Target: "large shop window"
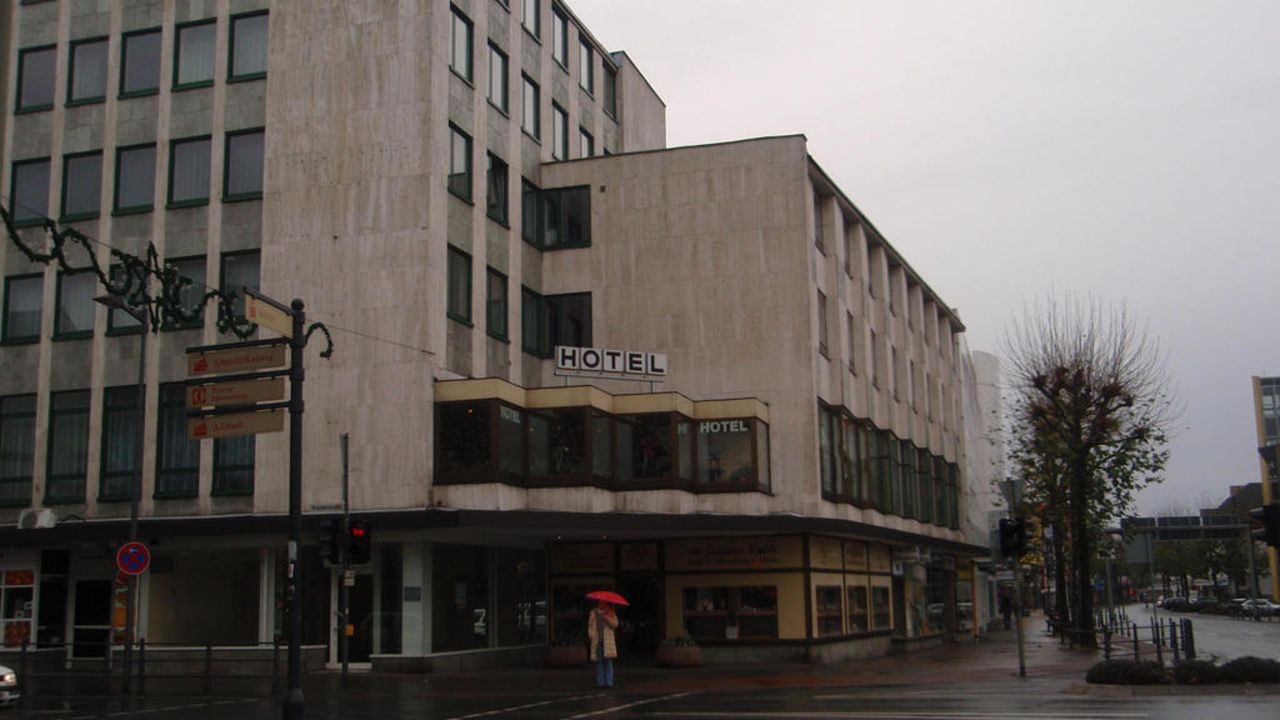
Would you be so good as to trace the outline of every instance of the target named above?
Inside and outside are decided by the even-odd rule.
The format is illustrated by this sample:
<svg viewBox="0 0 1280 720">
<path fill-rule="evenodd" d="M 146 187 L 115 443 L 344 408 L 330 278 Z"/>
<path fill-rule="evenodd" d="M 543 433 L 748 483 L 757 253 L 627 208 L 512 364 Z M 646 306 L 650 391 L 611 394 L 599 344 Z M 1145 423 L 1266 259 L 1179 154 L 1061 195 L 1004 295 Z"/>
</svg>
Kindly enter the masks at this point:
<svg viewBox="0 0 1280 720">
<path fill-rule="evenodd" d="M 497 548 L 495 554 L 497 592 L 492 627 L 496 633 L 495 646 L 507 646 L 545 643 L 547 639 L 547 620 L 545 553 L 539 550 Z"/>
<path fill-rule="evenodd" d="M 777 587 L 770 585 L 730 587 L 721 586 L 685 588 L 683 594 L 683 608 L 685 631 L 690 637 L 697 639 L 772 639 L 778 638 Z"/>
<path fill-rule="evenodd" d="M 528 413 L 528 429 L 529 477 L 534 480 L 552 480 L 569 476 L 579 476 L 585 472 L 587 456 L 586 447 L 586 425 L 587 417 L 585 408 L 563 408 Z"/>
<path fill-rule="evenodd" d="M 35 437 L 36 394 L 0 397 L 0 506 L 10 506 L 27 507 L 31 502 Z"/>
<path fill-rule="evenodd" d="M 490 647 L 493 621 L 490 589 L 491 548 L 438 544 L 433 547 L 432 575 L 433 600 L 432 609 L 432 651 L 445 652 Z"/>
<path fill-rule="evenodd" d="M 21 647 L 25 641 L 31 640 L 34 615 L 35 569 L 9 569 L 0 573 L 0 608 L 3 614 L 4 646 L 8 648 Z"/>
<path fill-rule="evenodd" d="M 891 629 L 891 588 L 887 580 L 882 584 L 873 584 L 871 591 L 871 604 L 873 627 L 874 631 Z"/>
<path fill-rule="evenodd" d="M 36 642 L 39 647 L 56 647 L 65 645 L 67 602 L 50 601 L 54 598 L 67 598 L 70 564 L 70 554 L 67 550 L 45 549 L 41 551 L 39 586 L 40 597 L 44 600 L 38 606 L 37 615 Z"/>
<path fill-rule="evenodd" d="M 105 388 L 102 433 L 102 464 L 99 493 L 99 501 L 128 500 L 133 496 L 134 482 L 138 475 L 139 434 L 141 430 L 141 414 L 138 401 L 138 388 L 134 386 Z"/>
<path fill-rule="evenodd" d="M 49 441 L 49 466 L 46 493 L 46 503 L 71 503 L 84 501 L 87 471 L 90 394 L 88 390 L 78 390 L 52 393 L 50 397 Z"/>
<path fill-rule="evenodd" d="M 617 478 L 622 482 L 644 479 L 665 479 L 673 476 L 675 457 L 674 431 L 670 412 L 618 417 L 615 424 L 617 435 L 618 459 Z"/>
<path fill-rule="evenodd" d="M 820 585 L 815 588 L 814 600 L 816 608 L 817 631 L 818 637 L 825 637 L 838 636 L 844 634 L 843 625 L 844 608 L 842 602 L 842 587 L 838 585 Z"/>
<path fill-rule="evenodd" d="M 867 633 L 870 629 L 868 590 L 865 577 L 861 576 L 850 576 L 846 588 L 846 604 L 848 615 L 848 630 L 850 634 Z"/>
</svg>

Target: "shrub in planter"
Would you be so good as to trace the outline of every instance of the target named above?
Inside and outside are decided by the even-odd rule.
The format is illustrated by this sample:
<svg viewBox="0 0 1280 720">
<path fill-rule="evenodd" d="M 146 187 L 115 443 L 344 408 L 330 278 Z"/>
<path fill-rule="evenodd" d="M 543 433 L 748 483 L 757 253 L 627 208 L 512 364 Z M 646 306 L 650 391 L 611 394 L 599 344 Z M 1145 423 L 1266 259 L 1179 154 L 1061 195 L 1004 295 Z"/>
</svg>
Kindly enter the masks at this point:
<svg viewBox="0 0 1280 720">
<path fill-rule="evenodd" d="M 1194 684 L 1199 685 L 1220 683 L 1222 679 L 1222 674 L 1220 669 L 1210 661 L 1198 660 L 1189 660 L 1178 663 L 1172 672 L 1174 681 L 1179 684 Z"/>
<path fill-rule="evenodd" d="M 1226 662 L 1220 669 L 1223 681 L 1230 682 L 1273 683 L 1280 682 L 1280 661 L 1252 656 L 1246 656 Z"/>
<path fill-rule="evenodd" d="M 701 649 L 692 638 L 681 636 L 666 639 L 658 647 L 656 651 L 656 659 L 660 664 L 670 667 L 689 667 L 701 665 Z"/>
<path fill-rule="evenodd" d="M 1171 683 L 1172 679 L 1161 665 L 1153 661 L 1138 661 L 1118 659 L 1099 662 L 1090 668 L 1086 676 L 1086 681 L 1095 684 L 1141 685 L 1166 684 Z"/>
</svg>

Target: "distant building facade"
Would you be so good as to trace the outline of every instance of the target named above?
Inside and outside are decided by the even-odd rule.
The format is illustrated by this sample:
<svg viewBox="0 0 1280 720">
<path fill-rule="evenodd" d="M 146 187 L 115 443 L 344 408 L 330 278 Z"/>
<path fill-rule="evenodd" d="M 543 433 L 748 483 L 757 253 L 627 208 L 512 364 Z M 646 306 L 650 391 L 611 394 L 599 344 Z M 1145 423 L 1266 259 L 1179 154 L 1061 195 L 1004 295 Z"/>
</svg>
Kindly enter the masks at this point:
<svg viewBox="0 0 1280 720">
<path fill-rule="evenodd" d="M 1257 443 L 1259 447 L 1280 445 L 1280 377 L 1263 377 L 1253 376 L 1252 381 L 1252 391 L 1254 403 Z M 1277 477 L 1271 473 L 1266 463 L 1260 457 L 1259 466 L 1262 504 L 1280 501 L 1280 497 L 1277 493 Z M 1273 601 L 1280 601 L 1280 584 L 1273 581 L 1280 576 L 1280 560 L 1276 548 L 1268 548 L 1267 553 L 1270 576 L 1273 580 L 1271 593 Z"/>
</svg>

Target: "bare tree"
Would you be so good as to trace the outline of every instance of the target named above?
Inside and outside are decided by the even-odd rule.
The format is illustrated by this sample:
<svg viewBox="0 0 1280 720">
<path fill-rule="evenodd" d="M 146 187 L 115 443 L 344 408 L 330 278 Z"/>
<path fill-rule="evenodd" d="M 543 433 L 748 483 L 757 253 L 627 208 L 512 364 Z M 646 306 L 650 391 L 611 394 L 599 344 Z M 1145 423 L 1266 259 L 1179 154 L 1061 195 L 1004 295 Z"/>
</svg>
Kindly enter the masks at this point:
<svg viewBox="0 0 1280 720">
<path fill-rule="evenodd" d="M 1072 590 L 1071 621 L 1084 644 L 1095 645 L 1090 567 L 1097 536 L 1131 509 L 1136 490 L 1159 480 L 1168 458 L 1167 438 L 1177 415 L 1159 347 L 1122 306 L 1116 309 L 1094 298 L 1069 297 L 1043 300 L 1027 310 L 1006 336 L 1005 350 L 1010 370 L 1012 435 L 1011 464 L 1022 474 L 1030 492 L 1044 501 L 1045 522 L 1055 523 L 1054 541 L 1058 556 L 1068 560 Z"/>
</svg>

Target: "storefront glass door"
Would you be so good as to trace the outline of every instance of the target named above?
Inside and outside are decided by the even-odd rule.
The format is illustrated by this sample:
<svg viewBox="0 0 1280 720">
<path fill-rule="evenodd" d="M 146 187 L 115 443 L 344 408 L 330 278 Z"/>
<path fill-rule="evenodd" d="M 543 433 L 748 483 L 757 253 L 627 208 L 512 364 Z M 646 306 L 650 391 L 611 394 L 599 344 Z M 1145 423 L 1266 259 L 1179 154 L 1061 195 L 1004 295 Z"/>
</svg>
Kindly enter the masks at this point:
<svg viewBox="0 0 1280 720">
<path fill-rule="evenodd" d="M 77 580 L 75 586 L 73 640 L 72 656 L 78 658 L 105 658 L 110 639 L 111 625 L 112 594 L 113 584 L 111 580 Z"/>
</svg>

